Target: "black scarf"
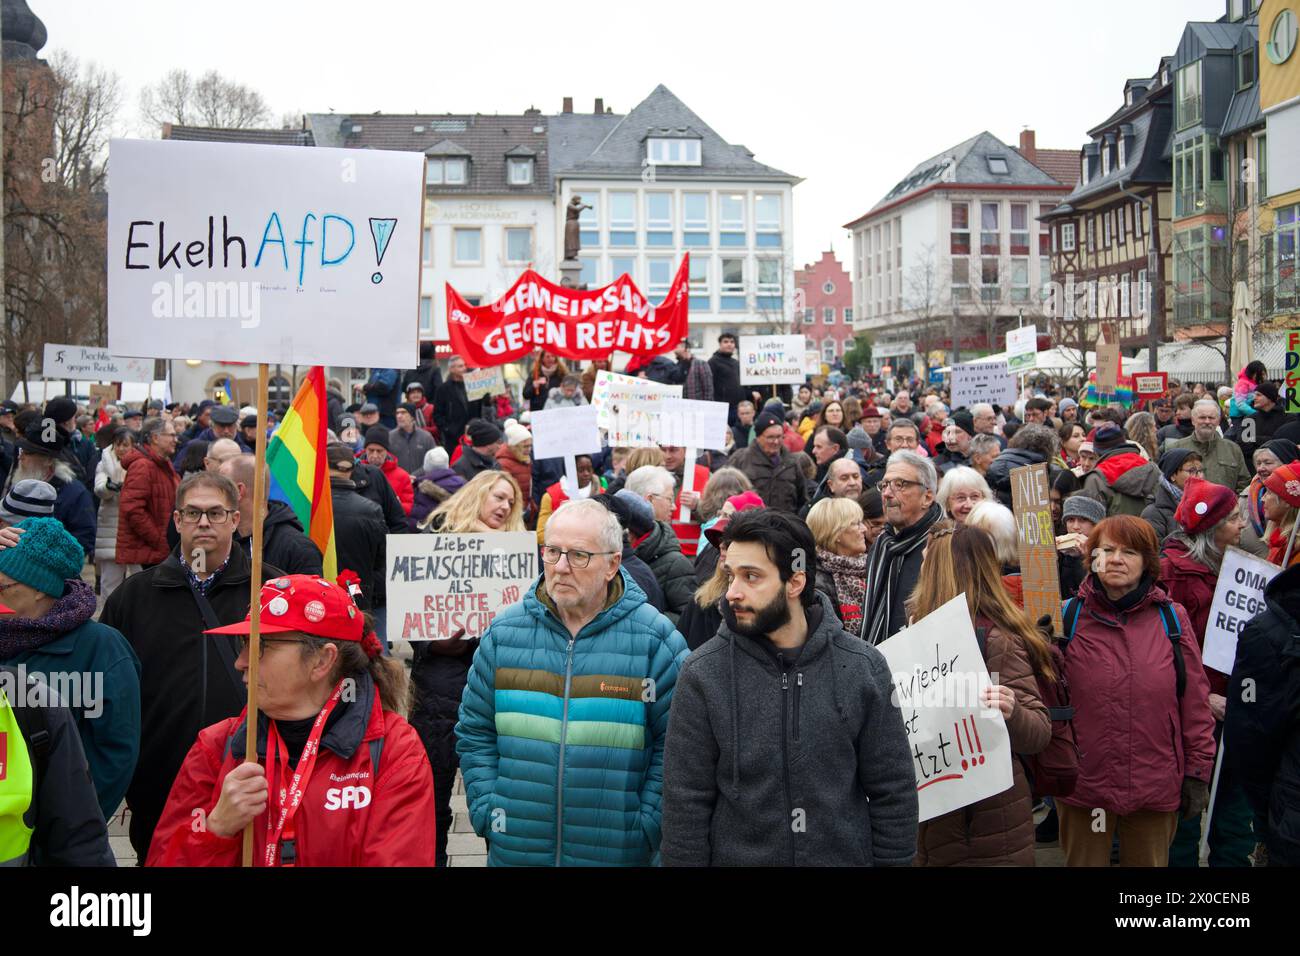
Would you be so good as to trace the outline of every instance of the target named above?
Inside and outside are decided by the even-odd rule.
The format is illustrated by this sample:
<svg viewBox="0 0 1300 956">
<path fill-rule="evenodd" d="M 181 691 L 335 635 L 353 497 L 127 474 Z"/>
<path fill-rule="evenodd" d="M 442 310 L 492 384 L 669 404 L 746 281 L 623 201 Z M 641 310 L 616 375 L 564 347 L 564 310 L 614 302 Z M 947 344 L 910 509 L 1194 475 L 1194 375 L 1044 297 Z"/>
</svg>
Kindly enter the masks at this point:
<svg viewBox="0 0 1300 956">
<path fill-rule="evenodd" d="M 876 541 L 868 557 L 866 592 L 864 603 L 862 637 L 869 643 L 875 645 L 888 638 L 890 610 L 905 558 L 925 544 L 930 528 L 945 515 L 936 501 L 921 519 L 911 526 L 898 532 L 888 525 Z"/>
</svg>

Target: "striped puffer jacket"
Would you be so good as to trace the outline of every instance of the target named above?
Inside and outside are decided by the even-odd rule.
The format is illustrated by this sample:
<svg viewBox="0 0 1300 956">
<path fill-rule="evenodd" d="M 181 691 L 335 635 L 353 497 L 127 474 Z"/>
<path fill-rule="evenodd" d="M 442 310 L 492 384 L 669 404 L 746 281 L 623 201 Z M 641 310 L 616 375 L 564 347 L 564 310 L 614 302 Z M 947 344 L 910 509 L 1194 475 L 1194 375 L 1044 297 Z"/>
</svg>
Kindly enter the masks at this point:
<svg viewBox="0 0 1300 956">
<path fill-rule="evenodd" d="M 620 568 L 605 608 L 573 638 L 535 582 L 520 604 L 509 607 L 493 620 L 475 655 L 460 708 L 456 736 L 473 830 L 489 840 L 489 865 L 598 865 L 643 866 L 657 862 L 660 837 L 663 752 L 673 688 L 688 647 L 669 621 L 647 603 L 642 589 Z"/>
</svg>

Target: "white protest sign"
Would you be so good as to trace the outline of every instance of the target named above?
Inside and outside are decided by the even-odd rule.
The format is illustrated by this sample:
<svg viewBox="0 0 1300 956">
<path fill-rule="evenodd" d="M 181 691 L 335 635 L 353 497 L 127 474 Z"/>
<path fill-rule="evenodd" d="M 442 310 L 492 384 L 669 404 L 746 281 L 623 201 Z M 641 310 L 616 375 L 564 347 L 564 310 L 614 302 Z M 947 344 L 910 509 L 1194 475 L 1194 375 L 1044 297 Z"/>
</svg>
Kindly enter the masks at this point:
<svg viewBox="0 0 1300 956">
<path fill-rule="evenodd" d="M 968 407 L 976 403 L 987 403 L 1008 406 L 1014 405 L 1018 396 L 1016 376 L 1009 374 L 1007 361 L 969 363 L 953 366 L 951 372 L 951 408 Z"/>
<path fill-rule="evenodd" d="M 1006 346 L 1008 369 L 1010 373 L 1018 373 L 1032 369 L 1036 366 L 1037 356 L 1037 333 L 1036 326 L 1031 325 L 1006 332 Z"/>
<path fill-rule="evenodd" d="M 387 629 L 389 638 L 415 641 L 479 638 L 499 611 L 518 602 L 537 575 L 537 538 L 533 532 L 497 532 L 475 534 L 387 535 L 386 544 Z"/>
<path fill-rule="evenodd" d="M 108 382 L 139 382 L 152 383 L 154 379 L 154 360 L 149 358 L 128 358 L 115 356 L 104 348 L 45 343 L 42 370 L 43 377 L 53 379 L 96 380 Z"/>
<path fill-rule="evenodd" d="M 1238 636 L 1247 623 L 1265 608 L 1263 593 L 1266 586 L 1280 571 L 1279 567 L 1263 559 L 1230 545 L 1224 554 L 1205 630 L 1202 659 L 1205 666 L 1224 674 L 1231 674 L 1235 660 Z"/>
<path fill-rule="evenodd" d="M 418 331 L 424 156 L 411 152 L 154 140 L 115 140 L 111 142 L 108 226 L 108 349 L 116 355 L 355 367 L 409 367 L 414 364 Z"/>
<path fill-rule="evenodd" d="M 892 702 L 900 708 L 913 758 L 921 821 L 929 820 L 1004 791 L 1013 785 L 1010 742 L 1000 711 L 982 706 L 979 695 L 991 682 L 978 646 L 964 593 L 877 646 L 889 665 L 894 685 Z"/>
<path fill-rule="evenodd" d="M 738 357 L 741 384 L 771 385 L 784 384 L 803 384 L 809 374 L 805 368 L 807 342 L 803 335 L 770 335 L 766 336 L 739 336 Z"/>
<path fill-rule="evenodd" d="M 810 376 L 820 375 L 822 363 L 821 355 L 818 351 L 812 350 L 806 350 L 804 364 L 806 374 Z"/>
<path fill-rule="evenodd" d="M 593 391 L 591 405 L 596 411 L 597 426 L 606 430 L 609 445 L 613 447 L 646 447 L 658 444 L 658 422 L 662 403 L 669 398 L 681 398 L 683 385 L 664 385 L 654 381 L 598 370 Z"/>
<path fill-rule="evenodd" d="M 498 366 L 492 368 L 469 370 L 464 371 L 463 382 L 468 400 L 473 400 L 501 394 L 506 391 L 503 369 Z"/>
<path fill-rule="evenodd" d="M 536 460 L 561 457 L 565 460 L 565 481 L 567 493 L 576 497 L 579 488 L 576 467 L 576 456 L 599 453 L 602 446 L 596 423 L 596 410 L 591 404 L 532 412 L 530 421 L 533 438 L 532 457 Z"/>
<path fill-rule="evenodd" d="M 660 444 L 693 449 L 723 450 L 725 446 L 729 407 L 725 402 L 704 401 L 670 398 L 663 401 L 658 426 Z"/>
</svg>

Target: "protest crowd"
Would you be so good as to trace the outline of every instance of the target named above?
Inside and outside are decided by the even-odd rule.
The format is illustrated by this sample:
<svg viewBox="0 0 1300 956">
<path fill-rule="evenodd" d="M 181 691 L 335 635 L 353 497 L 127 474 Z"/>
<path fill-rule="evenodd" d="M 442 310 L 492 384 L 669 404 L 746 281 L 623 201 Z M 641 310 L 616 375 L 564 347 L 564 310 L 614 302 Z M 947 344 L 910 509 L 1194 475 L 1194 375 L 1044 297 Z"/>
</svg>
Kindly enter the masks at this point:
<svg viewBox="0 0 1300 956">
<path fill-rule="evenodd" d="M 1300 506 L 1300 422 L 1262 368 L 1246 367 L 1237 386 L 1169 380 L 1163 393 L 1103 404 L 1085 387 L 1031 373 L 1013 403 L 953 402 L 952 384 L 834 375 L 761 387 L 742 384 L 735 334 L 724 333 L 708 358 L 690 352 L 585 363 L 540 350 L 521 363 L 521 390 L 469 397 L 462 358 L 437 361 L 428 343 L 416 369 L 375 369 L 357 394 L 325 381 L 326 477 L 339 579 L 326 580 L 322 550 L 285 496 L 256 501 L 256 455 L 286 412 L 211 400 L 89 406 L 71 396 L 0 407 L 0 681 L 8 701 L 44 696 L 46 705 L 0 707 L 0 732 L 28 742 L 29 757 L 0 778 L 0 864 L 112 866 L 106 820 L 129 808 L 131 844 L 142 866 L 239 865 L 242 831 L 253 825 L 255 866 L 446 866 L 454 784 L 461 775 L 470 822 L 494 865 L 1033 866 L 1036 848 L 1059 844 L 1066 866 L 1199 866 L 1204 830 L 1211 867 L 1300 864 L 1300 559 L 1294 533 Z M 929 766 L 897 688 L 890 647 L 961 595 L 985 677 L 960 757 L 979 767 L 997 739 L 1011 765 L 995 790 L 927 815 Z M 447 640 L 408 640 L 390 553 L 401 535 L 416 555 L 463 537 L 534 533 L 532 581 Z M 609 412 L 608 386 L 717 406 L 718 448 L 670 443 L 670 431 L 623 445 L 616 423 L 593 449 L 538 459 L 546 417 Z M 1273 566 L 1254 599 L 1239 602 L 1235 659 L 1204 661 L 1222 567 L 1240 553 Z M 262 508 L 258 754 L 246 760 L 246 706 L 255 513 Z M 1047 563 L 1026 561 L 1025 533 L 1042 521 Z M 1026 474 L 1043 475 L 1043 517 L 1025 509 Z M 88 675 L 79 700 L 66 700 L 66 674 Z"/>
</svg>

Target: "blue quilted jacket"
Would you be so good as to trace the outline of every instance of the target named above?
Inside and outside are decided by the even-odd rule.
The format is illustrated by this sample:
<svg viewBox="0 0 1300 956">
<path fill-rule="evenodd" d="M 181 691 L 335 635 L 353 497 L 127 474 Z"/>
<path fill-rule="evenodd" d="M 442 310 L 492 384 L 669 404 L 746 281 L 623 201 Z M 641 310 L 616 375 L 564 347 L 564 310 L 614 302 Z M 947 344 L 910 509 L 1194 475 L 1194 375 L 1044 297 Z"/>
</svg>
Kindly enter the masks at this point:
<svg viewBox="0 0 1300 956">
<path fill-rule="evenodd" d="M 537 595 L 541 577 L 520 602 L 499 614 L 486 632 L 475 655 L 462 700 L 455 734 L 473 829 L 490 841 L 489 865 L 599 865 L 642 866 L 657 863 L 660 835 L 663 753 L 672 692 L 688 647 L 667 619 L 648 604 L 641 588 L 620 568 L 623 593 L 574 637 Z"/>
</svg>

